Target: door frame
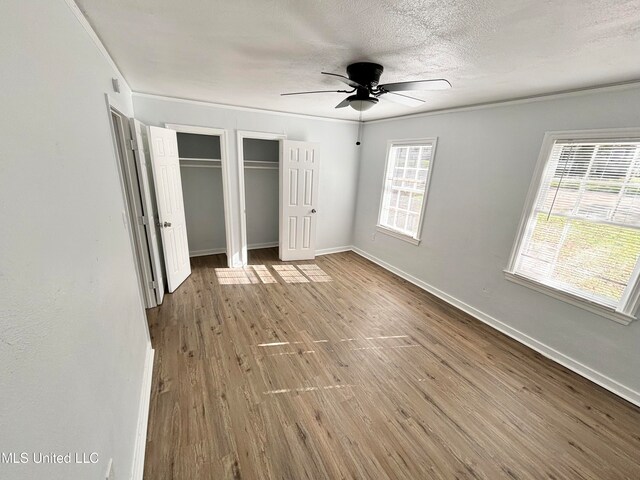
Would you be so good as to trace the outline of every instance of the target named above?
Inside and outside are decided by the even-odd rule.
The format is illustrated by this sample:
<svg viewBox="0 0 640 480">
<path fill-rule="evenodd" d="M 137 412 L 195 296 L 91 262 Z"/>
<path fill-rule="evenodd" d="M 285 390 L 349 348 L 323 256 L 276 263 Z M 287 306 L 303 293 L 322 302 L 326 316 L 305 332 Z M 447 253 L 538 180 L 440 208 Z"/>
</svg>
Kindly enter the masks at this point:
<svg viewBox="0 0 640 480">
<path fill-rule="evenodd" d="M 233 224 L 231 208 L 232 204 L 230 190 L 231 181 L 230 170 L 228 162 L 228 143 L 227 130 L 218 128 L 188 125 L 181 124 L 165 123 L 163 127 L 174 130 L 179 133 L 186 133 L 215 136 L 220 136 L 220 145 L 223 193 L 223 203 L 225 230 L 227 263 L 229 267 L 234 267 L 233 242 L 234 238 L 233 233 Z"/>
<path fill-rule="evenodd" d="M 241 258 L 243 266 L 248 264 L 248 247 L 247 238 L 246 215 L 245 180 L 244 163 L 244 157 L 243 140 L 246 138 L 268 140 L 276 140 L 280 143 L 287 138 L 286 134 L 267 132 L 240 130 L 236 130 L 237 144 L 238 180 L 239 184 L 239 201 L 241 217 L 240 221 L 241 241 Z M 278 189 L 281 190 L 280 175 L 278 175 Z M 281 166 L 281 157 L 278 160 L 279 169 Z M 279 158 L 282 155 L 282 149 L 280 148 Z M 280 225 L 278 225 L 278 231 L 280 236 Z"/>
<path fill-rule="evenodd" d="M 157 301 L 154 286 L 146 235 L 145 226 L 143 222 L 143 213 L 137 203 L 130 200 L 132 196 L 138 195 L 142 202 L 133 148 L 132 138 L 129 126 L 129 118 L 111 104 L 109 97 L 105 95 L 111 133 L 123 203 L 125 209 L 123 221 L 125 222 L 130 243 L 134 266 L 143 309 L 150 308 L 157 306 Z M 127 163 L 131 164 L 136 176 L 134 181 L 127 172 L 130 168 Z M 114 125 L 113 116 L 118 118 L 118 125 Z"/>
</svg>

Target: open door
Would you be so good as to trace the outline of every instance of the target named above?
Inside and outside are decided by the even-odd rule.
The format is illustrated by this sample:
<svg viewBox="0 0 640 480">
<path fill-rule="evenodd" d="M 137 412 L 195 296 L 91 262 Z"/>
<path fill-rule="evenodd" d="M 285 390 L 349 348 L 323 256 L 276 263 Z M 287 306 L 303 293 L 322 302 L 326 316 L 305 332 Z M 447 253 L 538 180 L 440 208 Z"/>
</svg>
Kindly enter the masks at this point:
<svg viewBox="0 0 640 480">
<path fill-rule="evenodd" d="M 131 134 L 134 141 L 134 150 L 139 182 L 139 187 L 142 199 L 144 214 L 143 222 L 146 232 L 147 245 L 151 262 L 151 267 L 153 278 L 156 301 L 158 305 L 162 304 L 164 295 L 164 289 L 163 268 L 161 258 L 159 239 L 159 229 L 157 220 L 154 215 L 157 210 L 155 199 L 155 193 L 153 187 L 151 167 L 147 160 L 149 157 L 146 126 L 137 120 L 131 118 L 130 123 Z"/>
<path fill-rule="evenodd" d="M 166 271 L 168 288 L 169 292 L 175 291 L 178 287 L 191 273 L 188 247 L 186 226 L 176 134 L 174 130 L 167 129 L 151 126 L 149 130 L 149 140 L 151 161 L 158 208 L 159 221 Z"/>
<path fill-rule="evenodd" d="M 279 255 L 282 261 L 315 259 L 315 240 L 317 218 L 316 213 L 317 204 L 319 164 L 318 151 L 318 144 L 314 143 L 286 140 L 281 140 L 280 169 L 280 216 Z"/>
</svg>

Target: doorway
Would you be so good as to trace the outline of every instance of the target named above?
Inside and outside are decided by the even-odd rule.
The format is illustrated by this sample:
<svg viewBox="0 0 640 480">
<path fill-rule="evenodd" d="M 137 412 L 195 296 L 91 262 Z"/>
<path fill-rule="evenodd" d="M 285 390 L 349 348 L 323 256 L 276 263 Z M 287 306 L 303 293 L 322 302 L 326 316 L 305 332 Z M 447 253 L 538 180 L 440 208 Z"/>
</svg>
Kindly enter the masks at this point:
<svg viewBox="0 0 640 480">
<path fill-rule="evenodd" d="M 248 250 L 278 246 L 280 229 L 279 222 L 280 168 L 280 144 L 282 140 L 286 139 L 286 135 L 273 133 L 246 131 L 237 131 L 238 163 L 240 195 L 242 245 L 241 251 L 243 266 L 248 263 Z"/>
<path fill-rule="evenodd" d="M 225 253 L 227 257 L 227 263 L 231 266 L 232 256 L 230 252 L 232 247 L 227 196 L 228 175 L 227 160 L 227 139 L 225 130 L 205 127 L 171 124 L 166 124 L 165 127 L 176 131 L 189 250 L 189 256 L 194 257 Z"/>
<path fill-rule="evenodd" d="M 132 137 L 128 118 L 112 106 L 108 104 L 114 146 L 125 208 L 125 223 L 131 245 L 138 286 L 145 308 L 151 308 L 158 305 L 155 288 L 158 284 L 155 279 L 151 264 L 146 227 L 153 224 L 153 213 L 145 211 L 145 207 L 142 197 L 139 177 L 134 154 L 134 141 Z"/>
</svg>

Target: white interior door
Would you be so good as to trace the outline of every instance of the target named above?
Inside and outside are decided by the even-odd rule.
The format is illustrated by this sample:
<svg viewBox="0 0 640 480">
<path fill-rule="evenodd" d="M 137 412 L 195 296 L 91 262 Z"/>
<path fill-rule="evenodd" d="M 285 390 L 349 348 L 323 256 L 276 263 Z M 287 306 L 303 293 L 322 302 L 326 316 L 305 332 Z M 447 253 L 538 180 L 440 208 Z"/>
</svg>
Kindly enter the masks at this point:
<svg viewBox="0 0 640 480">
<path fill-rule="evenodd" d="M 150 164 L 147 160 L 149 156 L 147 133 L 146 126 L 137 120 L 131 118 L 130 123 L 131 133 L 134 140 L 134 149 L 140 189 L 142 199 L 144 215 L 143 223 L 145 228 L 148 248 L 150 259 L 157 305 L 162 304 L 164 293 L 163 265 L 161 259 L 157 208 Z"/>
<path fill-rule="evenodd" d="M 149 129 L 149 140 L 152 168 L 157 200 L 160 228 L 168 287 L 169 292 L 175 291 L 178 287 L 191 273 L 180 171 L 176 131 L 152 126 Z"/>
<path fill-rule="evenodd" d="M 315 258 L 316 231 L 317 217 L 316 212 L 317 206 L 319 165 L 318 144 L 314 143 L 286 140 L 281 140 L 280 169 L 280 220 L 279 253 L 281 260 L 299 260 Z"/>
</svg>

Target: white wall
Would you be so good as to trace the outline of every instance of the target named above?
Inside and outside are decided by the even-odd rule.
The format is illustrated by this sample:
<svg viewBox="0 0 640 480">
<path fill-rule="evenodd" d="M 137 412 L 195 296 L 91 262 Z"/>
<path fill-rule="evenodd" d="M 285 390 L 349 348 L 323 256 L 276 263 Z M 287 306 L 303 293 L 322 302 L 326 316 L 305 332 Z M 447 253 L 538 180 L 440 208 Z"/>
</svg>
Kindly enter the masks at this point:
<svg viewBox="0 0 640 480">
<path fill-rule="evenodd" d="M 230 187 L 232 193 L 232 210 L 239 220 L 239 206 L 238 181 L 239 163 L 237 157 L 237 130 L 256 131 L 287 134 L 288 139 L 317 142 L 321 144 L 317 246 L 319 250 L 350 245 L 355 204 L 355 189 L 358 171 L 358 154 L 356 145 L 357 124 L 306 117 L 219 107 L 202 103 L 175 100 L 134 94 L 133 101 L 137 118 L 148 125 L 162 126 L 166 123 L 182 124 L 227 129 L 232 181 Z M 239 227 L 232 230 L 234 250 L 238 256 L 240 234 Z"/>
<path fill-rule="evenodd" d="M 640 89 L 636 88 L 602 91 L 519 104 L 506 105 L 365 124 L 354 234 L 354 243 L 356 247 L 504 324 L 505 330 L 514 329 L 530 338 L 532 344 L 541 343 L 557 351 L 556 357 L 571 365 L 570 359 L 581 364 L 573 366 L 640 402 L 640 321 L 623 326 L 506 280 L 503 275 L 514 240 L 526 197 L 545 131 L 640 126 Z M 437 136 L 438 142 L 421 243 L 418 247 L 375 231 L 381 190 L 387 140 Z"/>
<path fill-rule="evenodd" d="M 0 432 L 2 452 L 99 452 L 98 465 L 14 465 L 0 464 L 0 479 L 102 479 L 111 456 L 118 479 L 130 478 L 147 341 L 145 320 L 128 236 L 123 224 L 123 203 L 104 94 L 111 91 L 111 78 L 117 75 L 63 0 L 6 0 L 0 3 L 0 103 L 3 113 L 0 119 L 0 221 L 2 228 L 0 255 Z M 110 95 L 114 104 L 126 114 L 132 114 L 131 94 L 122 81 L 123 93 Z"/>
</svg>

